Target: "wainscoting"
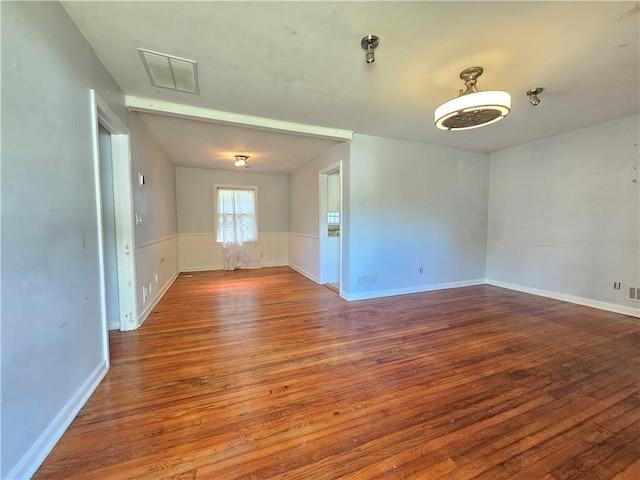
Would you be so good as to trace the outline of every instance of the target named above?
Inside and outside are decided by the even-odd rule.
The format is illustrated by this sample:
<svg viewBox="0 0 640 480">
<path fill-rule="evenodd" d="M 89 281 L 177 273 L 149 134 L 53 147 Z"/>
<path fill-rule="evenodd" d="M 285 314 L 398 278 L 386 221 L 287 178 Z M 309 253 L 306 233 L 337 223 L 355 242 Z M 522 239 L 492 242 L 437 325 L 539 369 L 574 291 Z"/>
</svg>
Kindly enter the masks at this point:
<svg viewBox="0 0 640 480">
<path fill-rule="evenodd" d="M 215 242 L 215 235 L 211 233 L 179 233 L 178 240 L 179 271 L 183 272 L 221 270 L 224 268 L 222 246 Z M 259 246 L 261 257 L 261 263 L 263 267 L 284 266 L 288 265 L 288 232 L 261 232 L 259 236 Z"/>
<path fill-rule="evenodd" d="M 178 273 L 178 235 L 172 235 L 141 244 L 136 246 L 136 273 L 138 316 L 138 326 L 142 324 L 159 300 L 175 279 Z"/>
<path fill-rule="evenodd" d="M 289 256 L 288 261 L 288 265 L 295 270 L 317 283 L 320 283 L 319 266 L 319 237 L 306 234 L 294 233 L 288 233 L 288 250 Z"/>
</svg>

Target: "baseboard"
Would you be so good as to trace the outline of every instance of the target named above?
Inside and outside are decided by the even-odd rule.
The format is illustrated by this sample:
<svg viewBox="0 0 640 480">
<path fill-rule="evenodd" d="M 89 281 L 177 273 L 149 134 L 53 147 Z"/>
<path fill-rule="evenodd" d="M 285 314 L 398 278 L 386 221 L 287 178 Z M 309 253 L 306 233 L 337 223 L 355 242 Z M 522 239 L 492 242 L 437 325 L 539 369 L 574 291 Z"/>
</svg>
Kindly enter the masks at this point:
<svg viewBox="0 0 640 480">
<path fill-rule="evenodd" d="M 115 320 L 109 320 L 107 323 L 107 329 L 110 330 L 120 330 L 120 321 L 117 319 L 113 319 Z"/>
<path fill-rule="evenodd" d="M 614 304 L 606 302 L 565 294 L 506 282 L 490 279 L 486 279 L 486 284 L 517 291 L 554 299 L 612 312 L 640 318 L 640 307 L 637 308 Z"/>
<path fill-rule="evenodd" d="M 24 480 L 32 477 L 80 411 L 107 373 L 108 369 L 104 359 L 94 370 L 36 441 L 7 475 L 4 480 Z"/>
<path fill-rule="evenodd" d="M 178 276 L 180 272 L 178 270 L 164 286 L 160 292 L 157 296 L 142 312 L 139 317 L 138 322 L 138 328 L 140 328 L 151 312 L 159 302 Z"/>
<path fill-rule="evenodd" d="M 312 274 L 308 272 L 307 272 L 303 269 L 291 264 L 288 264 L 288 266 L 297 272 L 308 278 L 316 283 L 320 284 L 320 282 L 319 278 Z"/>
<path fill-rule="evenodd" d="M 224 267 L 220 265 L 210 266 L 194 267 L 182 268 L 179 273 L 185 273 L 207 271 L 217 271 L 224 270 Z M 287 262 L 264 262 L 266 263 L 261 263 L 261 267 L 266 268 L 273 267 L 277 267 L 288 266 Z"/>
<path fill-rule="evenodd" d="M 203 271 L 216 271 L 223 270 L 223 266 L 218 265 L 216 266 L 206 266 L 181 268 L 180 273 L 200 272 Z"/>
<path fill-rule="evenodd" d="M 267 262 L 261 263 L 261 267 L 267 268 L 272 267 L 279 267 L 288 266 L 288 262 L 284 261 L 285 262 Z"/>
<path fill-rule="evenodd" d="M 398 289 L 380 290 L 375 290 L 363 292 L 351 293 L 341 292 L 342 297 L 349 301 L 354 301 L 378 298 L 392 296 L 426 292 L 447 289 L 464 287 L 477 285 L 481 285 L 485 283 L 485 279 L 474 279 L 472 280 L 436 284 L 422 285 Z"/>
</svg>

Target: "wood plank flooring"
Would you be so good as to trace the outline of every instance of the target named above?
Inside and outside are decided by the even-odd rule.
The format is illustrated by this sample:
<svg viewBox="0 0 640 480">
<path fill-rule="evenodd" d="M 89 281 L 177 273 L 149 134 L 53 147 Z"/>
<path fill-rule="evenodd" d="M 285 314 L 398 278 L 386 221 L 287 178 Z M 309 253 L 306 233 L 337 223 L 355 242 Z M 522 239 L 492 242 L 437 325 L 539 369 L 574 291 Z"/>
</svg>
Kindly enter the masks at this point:
<svg viewBox="0 0 640 480">
<path fill-rule="evenodd" d="M 138 332 L 111 333 L 111 371 L 33 478 L 54 480 L 127 479 L 161 480 L 246 479 L 519 479 L 635 479 L 640 478 L 640 324 L 638 319 L 489 286 L 478 286 L 350 303 L 286 267 L 259 270 L 181 274 Z"/>
</svg>

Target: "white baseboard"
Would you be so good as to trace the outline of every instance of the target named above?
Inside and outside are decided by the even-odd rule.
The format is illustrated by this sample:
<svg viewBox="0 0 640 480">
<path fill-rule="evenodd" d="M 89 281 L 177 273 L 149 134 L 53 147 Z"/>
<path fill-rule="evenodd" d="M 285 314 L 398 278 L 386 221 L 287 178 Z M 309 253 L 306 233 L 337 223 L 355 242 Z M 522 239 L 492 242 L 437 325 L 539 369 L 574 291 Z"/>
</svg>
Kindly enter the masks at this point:
<svg viewBox="0 0 640 480">
<path fill-rule="evenodd" d="M 288 264 L 288 266 L 297 272 L 308 278 L 316 283 L 320 284 L 320 282 L 319 278 L 312 274 L 308 272 L 307 272 L 303 269 L 291 264 Z"/>
<path fill-rule="evenodd" d="M 341 291 L 341 296 L 349 301 L 353 301 L 378 298 L 392 296 L 417 293 L 470 286 L 485 284 L 485 279 L 474 279 L 472 280 L 436 284 L 422 285 L 398 289 L 380 290 L 375 290 L 363 292 L 351 293 L 346 293 Z"/>
<path fill-rule="evenodd" d="M 152 311 L 162 298 L 166 292 L 173 283 L 178 276 L 180 272 L 175 272 L 173 276 L 169 280 L 163 287 L 159 294 L 157 296 L 142 312 L 139 317 L 138 324 L 138 328 L 141 327 L 144 322 Z"/>
<path fill-rule="evenodd" d="M 108 369 L 104 359 L 94 370 L 31 447 L 6 476 L 4 480 L 24 480 L 32 477 L 56 444 L 107 373 Z"/>
<path fill-rule="evenodd" d="M 119 330 L 120 328 L 120 321 L 117 319 L 113 319 L 115 320 L 109 320 L 107 323 L 107 329 L 110 330 Z"/>
<path fill-rule="evenodd" d="M 181 273 L 197 272 L 206 271 L 217 271 L 224 270 L 224 267 L 219 265 L 210 265 L 208 266 L 190 267 L 186 267 L 181 269 Z M 261 268 L 277 267 L 288 266 L 287 263 L 277 262 L 266 262 L 261 264 Z"/>
<path fill-rule="evenodd" d="M 545 290 L 491 279 L 486 279 L 487 284 L 499 287 L 522 292 L 572 303 L 590 307 L 640 318 L 640 307 L 632 307 L 614 304 L 606 302 Z"/>
<path fill-rule="evenodd" d="M 204 271 L 216 271 L 223 270 L 223 267 L 218 265 L 204 265 L 206 266 L 190 267 L 184 267 L 180 269 L 180 272 L 183 273 L 197 272 Z"/>
<path fill-rule="evenodd" d="M 277 267 L 288 266 L 288 263 L 286 262 L 263 262 L 265 263 L 261 263 L 261 267 L 267 268 L 272 267 Z"/>
</svg>

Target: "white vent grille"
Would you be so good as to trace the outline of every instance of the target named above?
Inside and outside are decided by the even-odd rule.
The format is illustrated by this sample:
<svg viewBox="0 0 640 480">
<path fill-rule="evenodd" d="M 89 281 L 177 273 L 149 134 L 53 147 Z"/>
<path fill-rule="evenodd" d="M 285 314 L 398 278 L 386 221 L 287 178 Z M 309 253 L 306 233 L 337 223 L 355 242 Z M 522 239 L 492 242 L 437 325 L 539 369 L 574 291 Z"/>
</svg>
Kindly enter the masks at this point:
<svg viewBox="0 0 640 480">
<path fill-rule="evenodd" d="M 629 287 L 629 299 L 634 300 L 640 301 L 640 287 Z"/>
<path fill-rule="evenodd" d="M 150 51 L 138 48 L 138 51 L 150 81 L 153 86 L 175 90 L 187 93 L 199 94 L 199 88 L 197 74 L 197 62 L 192 60 L 177 57 L 161 53 Z"/>
<path fill-rule="evenodd" d="M 377 284 L 378 282 L 378 276 L 376 275 L 368 275 L 366 276 L 358 276 L 357 281 L 358 285 L 368 285 Z"/>
</svg>

